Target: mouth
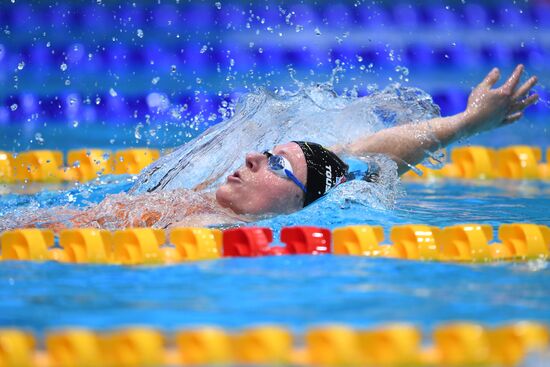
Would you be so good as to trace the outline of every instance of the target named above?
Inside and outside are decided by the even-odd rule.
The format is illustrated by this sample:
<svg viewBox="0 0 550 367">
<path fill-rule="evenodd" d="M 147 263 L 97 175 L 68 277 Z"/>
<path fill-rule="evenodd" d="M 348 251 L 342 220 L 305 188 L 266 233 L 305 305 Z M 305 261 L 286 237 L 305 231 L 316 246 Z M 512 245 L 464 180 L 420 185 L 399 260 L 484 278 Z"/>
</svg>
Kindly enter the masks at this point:
<svg viewBox="0 0 550 367">
<path fill-rule="evenodd" d="M 242 182 L 242 179 L 238 171 L 235 171 L 235 172 L 227 177 L 227 181 L 230 182 L 238 182 L 238 183 Z"/>
</svg>

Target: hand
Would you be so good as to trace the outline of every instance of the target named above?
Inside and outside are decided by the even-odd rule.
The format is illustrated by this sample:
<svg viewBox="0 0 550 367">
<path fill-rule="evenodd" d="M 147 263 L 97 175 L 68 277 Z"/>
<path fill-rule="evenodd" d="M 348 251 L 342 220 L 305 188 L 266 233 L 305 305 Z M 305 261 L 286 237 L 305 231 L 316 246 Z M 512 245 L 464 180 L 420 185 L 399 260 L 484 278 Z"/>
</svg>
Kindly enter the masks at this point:
<svg viewBox="0 0 550 367">
<path fill-rule="evenodd" d="M 471 93 L 468 100 L 468 105 L 465 112 L 467 124 L 465 128 L 468 135 L 471 135 L 513 123 L 521 118 L 525 109 L 538 101 L 538 97 L 537 93 L 527 96 L 537 82 L 537 76 L 530 77 L 522 86 L 518 87 L 519 81 L 524 69 L 523 65 L 518 65 L 515 69 L 510 77 L 500 88 L 492 89 L 495 83 L 499 80 L 500 74 L 499 68 L 494 68 L 476 88 Z"/>
</svg>

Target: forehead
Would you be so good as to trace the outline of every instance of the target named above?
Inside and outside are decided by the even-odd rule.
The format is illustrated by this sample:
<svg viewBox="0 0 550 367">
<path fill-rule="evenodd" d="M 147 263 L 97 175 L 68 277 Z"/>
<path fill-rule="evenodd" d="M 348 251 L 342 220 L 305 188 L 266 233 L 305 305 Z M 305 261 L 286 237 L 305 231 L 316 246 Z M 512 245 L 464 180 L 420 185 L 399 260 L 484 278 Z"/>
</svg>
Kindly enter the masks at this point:
<svg viewBox="0 0 550 367">
<path fill-rule="evenodd" d="M 290 142 L 290 143 L 275 145 L 272 150 L 273 154 L 284 155 L 288 158 L 290 156 L 303 154 L 300 147 L 295 143 Z"/>
</svg>

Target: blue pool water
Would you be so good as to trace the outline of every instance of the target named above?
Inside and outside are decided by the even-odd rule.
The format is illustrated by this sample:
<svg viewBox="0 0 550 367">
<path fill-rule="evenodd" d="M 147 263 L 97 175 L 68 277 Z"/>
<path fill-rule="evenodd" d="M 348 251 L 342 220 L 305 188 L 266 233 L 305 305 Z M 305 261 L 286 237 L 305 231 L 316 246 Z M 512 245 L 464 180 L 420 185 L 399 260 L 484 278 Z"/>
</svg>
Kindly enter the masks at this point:
<svg viewBox="0 0 550 367">
<path fill-rule="evenodd" d="M 4 263 L 0 268 L 1 324 L 26 328 L 39 332 L 62 326 L 79 325 L 101 330 L 130 325 L 149 325 L 171 330 L 187 326 L 220 325 L 233 330 L 254 324 L 274 322 L 284 324 L 299 333 L 312 324 L 328 322 L 344 322 L 353 326 L 372 326 L 391 321 L 409 321 L 427 330 L 439 323 L 454 320 L 471 320 L 490 325 L 526 319 L 550 322 L 548 307 L 550 292 L 547 287 L 550 271 L 546 263 L 518 263 L 479 265 L 463 265 L 331 256 L 294 256 L 223 260 L 152 268 L 132 268 L 116 266 L 98 266 L 16 263 Z"/>
<path fill-rule="evenodd" d="M 67 150 L 81 148 L 124 149 L 130 147 L 149 147 L 164 150 L 179 146 L 230 115 L 232 103 L 238 96 L 264 86 L 270 91 L 297 90 L 300 83 L 308 85 L 333 79 L 337 92 L 364 96 L 395 82 L 424 89 L 440 105 L 442 115 L 450 115 L 464 108 L 470 89 L 495 65 L 503 68 L 503 76 L 521 61 L 530 74 L 539 74 L 541 102 L 530 110 L 521 122 L 461 143 L 498 147 L 521 144 L 550 147 L 549 71 L 546 63 L 550 56 L 550 6 L 541 0 L 524 3 L 491 1 L 477 3 L 428 1 L 406 3 L 386 1 L 324 2 L 309 4 L 229 1 L 213 6 L 192 2 L 181 4 L 99 0 L 92 2 L 15 2 L 0 4 L 0 85 L 0 150 L 15 152 L 36 149 Z M 157 327 L 168 331 L 189 325 L 210 324 L 236 329 L 258 323 L 281 323 L 298 332 L 316 323 L 341 322 L 360 327 L 395 321 L 410 321 L 427 331 L 439 323 L 454 320 L 478 321 L 489 326 L 524 319 L 550 323 L 550 269 L 546 261 L 481 264 L 461 264 L 329 256 L 288 256 L 245 259 L 230 259 L 155 267 L 135 267 L 16 262 L 0 262 L 0 327 L 20 327 L 39 333 L 66 326 L 82 326 L 102 330 L 137 324 Z M 391 204 L 371 198 L 358 203 L 341 201 L 338 192 L 297 213 L 252 223 L 273 228 L 276 239 L 283 225 L 316 225 L 332 229 L 351 224 L 382 225 L 388 231 L 393 224 L 422 223 L 441 227 L 461 223 L 499 224 L 521 222 L 550 225 L 550 182 L 520 181 L 446 181 L 399 184 Z M 57 206 L 80 208 L 99 202 L 108 195 L 128 190 L 135 183 L 135 176 L 107 176 L 87 184 L 43 185 L 0 185 L 0 222 Z"/>
<path fill-rule="evenodd" d="M 244 259 L 230 259 L 157 267 L 92 266 L 49 263 L 42 264 L 7 262 L 0 263 L 0 324 L 28 328 L 39 333 L 61 326 L 79 325 L 101 330 L 130 325 L 148 325 L 170 330 L 189 325 L 212 324 L 234 329 L 257 323 L 275 322 L 286 324 L 298 333 L 313 323 L 344 322 L 354 326 L 370 326 L 390 321 L 410 321 L 428 330 L 438 323 L 453 320 L 471 320 L 490 325 L 523 319 L 550 322 L 548 281 L 550 270 L 546 261 L 474 265 L 330 256 L 294 256 Z M 335 208 L 320 215 L 313 207 L 303 212 L 255 223 L 275 229 L 276 239 L 281 226 L 299 224 L 319 225 L 333 228 L 350 224 L 365 224 L 389 226 L 410 223 L 423 223 L 440 226 L 471 222 L 496 225 L 513 222 L 550 223 L 550 183 L 495 181 L 491 182 L 455 182 L 409 183 L 402 185 L 406 195 L 398 199 L 396 209 L 367 209 L 361 206 L 352 206 L 347 209 Z M 43 206 L 66 204 L 79 205 L 83 200 L 98 201 L 106 194 L 130 187 L 130 179 L 123 176 L 110 183 L 55 193 L 48 191 L 33 195 L 5 195 L 0 198 L 7 208 L 28 207 L 30 199 Z"/>
</svg>

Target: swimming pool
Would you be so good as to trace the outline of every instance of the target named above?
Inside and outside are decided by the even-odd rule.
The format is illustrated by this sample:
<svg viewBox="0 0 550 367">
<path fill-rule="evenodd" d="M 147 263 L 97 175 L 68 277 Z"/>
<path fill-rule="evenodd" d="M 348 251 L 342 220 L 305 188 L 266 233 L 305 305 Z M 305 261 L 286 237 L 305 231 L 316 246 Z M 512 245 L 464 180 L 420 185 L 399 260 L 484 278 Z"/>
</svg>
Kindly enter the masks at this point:
<svg viewBox="0 0 550 367">
<path fill-rule="evenodd" d="M 522 61 L 532 73 L 540 74 L 542 101 L 520 123 L 472 139 L 467 143 L 495 147 L 528 144 L 546 149 L 550 146 L 546 89 L 549 74 L 543 63 L 550 52 L 548 7 L 547 3 L 442 5 L 429 1 L 417 6 L 390 3 L 290 4 L 280 7 L 270 3 L 171 4 L 149 5 L 121 1 L 109 4 L 100 1 L 92 4 L 1 4 L 1 18 L 9 30 L 0 46 L 0 80 L 8 84 L 0 94 L 0 150 L 17 152 L 36 149 L 100 148 L 114 150 L 131 147 L 172 148 L 186 142 L 231 113 L 231 102 L 237 95 L 258 86 L 296 91 L 298 83 L 326 82 L 335 70 L 335 89 L 340 93 L 365 95 L 392 82 L 420 87 L 432 94 L 446 116 L 465 104 L 468 90 L 494 63 L 506 69 Z M 156 327 L 168 332 L 196 325 L 217 325 L 232 331 L 255 324 L 276 323 L 302 334 L 311 325 L 336 322 L 359 328 L 394 322 L 411 322 L 427 333 L 440 323 L 462 320 L 493 326 L 524 319 L 550 324 L 548 279 L 550 275 L 547 260 L 482 264 L 463 264 L 331 256 L 286 256 L 282 257 L 238 258 L 156 267 L 136 267 L 18 262 L 0 262 L 0 326 L 29 330 L 40 336 L 59 327 L 80 326 L 102 331 L 135 324 Z M 337 193 L 298 213 L 255 222 L 274 230 L 276 239 L 283 226 L 312 225 L 331 229 L 354 224 L 381 225 L 387 230 L 400 224 L 421 223 L 441 227 L 464 223 L 502 224 L 518 222 L 550 225 L 550 185 L 549 181 L 471 180 L 438 180 L 431 182 L 403 182 L 394 193 L 395 203 L 381 203 L 375 196 L 358 203 L 345 203 Z M 58 191 L 47 185 L 0 185 L 0 216 L 6 218 L 60 205 L 79 207 L 101 201 L 106 195 L 130 189 L 136 179 L 128 175 L 104 177 L 86 184 L 67 183 Z M 463 22 L 469 25 L 461 36 L 456 35 Z"/>
</svg>

